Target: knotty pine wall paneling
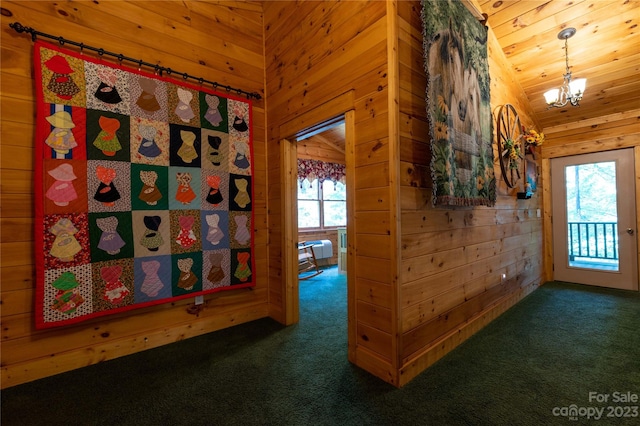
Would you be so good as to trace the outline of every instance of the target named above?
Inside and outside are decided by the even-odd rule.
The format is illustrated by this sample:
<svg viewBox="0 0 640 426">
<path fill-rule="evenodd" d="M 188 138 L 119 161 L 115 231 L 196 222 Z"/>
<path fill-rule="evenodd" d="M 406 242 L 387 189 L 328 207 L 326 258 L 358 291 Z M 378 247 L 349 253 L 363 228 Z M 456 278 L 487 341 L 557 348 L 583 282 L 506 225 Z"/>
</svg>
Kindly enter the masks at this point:
<svg viewBox="0 0 640 426">
<path fill-rule="evenodd" d="M 423 69 L 420 2 L 387 2 L 360 3 L 310 2 L 265 4 L 265 29 L 269 106 L 269 161 L 278 164 L 279 156 L 280 124 L 321 105 L 347 89 L 355 90 L 355 210 L 350 227 L 355 228 L 355 239 L 348 243 L 355 252 L 354 300 L 349 301 L 351 327 L 349 355 L 352 362 L 396 386 L 401 386 L 540 284 L 542 252 L 541 220 L 535 216 L 542 197 L 521 201 L 500 182 L 498 203 L 492 208 L 433 208 L 430 203 L 431 190 L 429 141 L 424 99 L 426 80 Z M 521 88 L 516 84 L 505 57 L 492 36 L 490 45 L 493 106 L 514 103 L 526 125 L 536 125 Z M 270 288 L 273 308 L 282 312 L 284 288 L 280 279 L 283 273 L 274 241 L 281 241 L 279 208 L 270 203 Z M 270 201 L 280 196 L 281 169 L 269 169 Z M 367 20 L 376 9 L 378 19 Z M 493 168 L 500 174 L 497 161 Z"/>
<path fill-rule="evenodd" d="M 224 2 L 155 2 L 142 4 L 134 1 L 90 3 L 4 2 L 2 50 L 2 164 L 1 266 L 3 311 L 2 385 L 6 387 L 264 316 L 284 322 L 284 291 L 281 252 L 282 228 L 280 139 L 279 126 L 351 90 L 355 119 L 353 150 L 355 211 L 349 221 L 355 236 L 349 244 L 355 259 L 353 293 L 349 352 L 351 361 L 399 387 L 512 304 L 538 283 L 541 252 L 540 220 L 534 218 L 540 197 L 518 202 L 502 183 L 496 208 L 446 209 L 430 207 L 429 151 L 424 98 L 419 2 Z M 254 132 L 257 286 L 255 290 L 207 296 L 204 310 L 195 318 L 186 312 L 189 301 L 147 309 L 63 329 L 39 332 L 33 329 L 33 272 L 32 213 L 32 174 L 34 100 L 31 41 L 7 28 L 12 21 L 109 49 L 252 91 L 262 91 L 267 77 L 265 95 L 270 102 L 254 102 Z M 533 124 L 524 96 L 515 83 L 506 61 L 493 38 L 490 47 L 493 103 L 514 103 L 526 124 Z M 423 267 L 424 261 L 433 259 L 436 268 Z M 216 25 L 215 37 L 210 35 L 212 22 Z M 447 242 L 435 247 L 431 240 Z M 504 273 L 506 281 L 494 279 Z"/>
<path fill-rule="evenodd" d="M 542 273 L 542 224 L 535 211 L 541 207 L 541 189 L 529 200 L 516 200 L 516 190 L 508 190 L 501 177 L 497 156 L 494 168 L 498 181 L 498 200 L 495 207 L 455 208 L 435 207 L 431 205 L 432 184 L 430 174 L 429 136 L 425 100 L 426 77 L 423 68 L 420 2 L 398 2 L 399 18 L 400 107 L 400 153 L 401 246 L 399 288 L 400 339 L 399 354 L 401 361 L 400 385 L 404 384 L 540 284 Z M 490 33 L 489 44 L 492 110 L 505 103 L 514 104 L 524 125 L 536 125 L 527 101 L 494 37 Z"/>
<path fill-rule="evenodd" d="M 326 143 L 319 142 L 317 138 L 313 137 L 297 142 L 297 155 L 298 159 L 311 159 L 340 164 L 345 164 L 345 153 L 334 147 L 333 147 Z"/>
<path fill-rule="evenodd" d="M 202 311 L 194 315 L 188 312 L 193 298 L 92 320 L 73 326 L 43 330 L 34 330 L 33 164 L 35 107 L 33 73 L 33 46 L 29 36 L 18 34 L 7 25 L 16 21 L 41 31 L 133 57 L 249 91 L 264 94 L 264 64 L 262 2 L 142 2 L 136 1 L 90 2 L 5 1 L 2 5 L 1 90 L 0 199 L 2 209 L 0 219 L 0 268 L 2 312 L 1 384 L 3 388 L 118 357 L 267 316 L 267 194 L 267 161 L 264 101 L 256 101 L 253 108 L 254 180 L 256 287 L 252 290 L 229 291 L 206 296 Z"/>
<path fill-rule="evenodd" d="M 323 105 L 346 92 L 352 91 L 354 100 L 352 107 L 355 114 L 354 146 L 345 149 L 353 149 L 355 166 L 353 185 L 348 196 L 355 199 L 355 211 L 348 222 L 355 235 L 348 243 L 355 256 L 348 261 L 353 269 L 356 300 L 350 301 L 349 312 L 352 319 L 349 354 L 351 361 L 388 381 L 397 383 L 396 370 L 392 365 L 396 358 L 392 349 L 394 308 L 392 294 L 391 212 L 391 189 L 389 181 L 389 108 L 387 80 L 387 2 L 345 2 L 285 1 L 264 3 L 266 68 L 267 72 L 268 122 L 267 137 L 269 169 L 269 251 L 270 313 L 284 322 L 284 284 L 282 279 L 281 214 L 287 213 L 280 211 L 282 172 L 280 168 L 280 139 L 291 135 L 280 134 L 280 126 Z"/>
<path fill-rule="evenodd" d="M 325 240 L 329 240 L 332 244 L 332 248 L 333 254 L 331 258 L 318 259 L 318 266 L 338 265 L 338 234 L 336 229 L 329 229 L 327 230 L 321 230 L 299 231 L 298 236 L 298 242 Z"/>
</svg>

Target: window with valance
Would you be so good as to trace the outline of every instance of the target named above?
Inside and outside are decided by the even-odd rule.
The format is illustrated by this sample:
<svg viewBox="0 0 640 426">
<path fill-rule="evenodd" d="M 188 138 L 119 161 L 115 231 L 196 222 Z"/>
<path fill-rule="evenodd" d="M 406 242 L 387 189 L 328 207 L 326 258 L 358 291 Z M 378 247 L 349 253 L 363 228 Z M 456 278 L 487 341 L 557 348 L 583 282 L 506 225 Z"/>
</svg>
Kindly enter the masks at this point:
<svg viewBox="0 0 640 426">
<path fill-rule="evenodd" d="M 346 197 L 345 174 L 345 165 L 309 159 L 298 159 L 298 180 L 300 185 L 298 191 L 298 225 L 300 229 L 322 229 L 346 226 Z"/>
<path fill-rule="evenodd" d="M 345 184 L 345 165 L 343 164 L 334 163 L 311 159 L 298 159 L 298 180 L 302 187 L 302 183 L 306 178 L 310 183 L 317 178 L 321 184 L 326 180 L 329 180 L 335 183 L 338 182 Z"/>
</svg>

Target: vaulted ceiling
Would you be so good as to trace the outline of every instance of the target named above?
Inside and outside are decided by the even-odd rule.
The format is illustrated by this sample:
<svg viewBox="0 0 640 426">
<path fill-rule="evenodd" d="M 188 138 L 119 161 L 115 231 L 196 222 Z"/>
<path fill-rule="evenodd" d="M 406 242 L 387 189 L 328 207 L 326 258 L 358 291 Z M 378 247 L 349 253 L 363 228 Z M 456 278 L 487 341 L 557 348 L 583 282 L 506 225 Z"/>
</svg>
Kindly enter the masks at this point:
<svg viewBox="0 0 640 426">
<path fill-rule="evenodd" d="M 516 74 L 517 79 L 525 92 L 542 129 L 573 122 L 640 108 L 640 1 L 632 0 L 475 0 L 484 13 L 488 15 L 488 23 Z M 548 108 L 544 100 L 543 93 L 562 84 L 565 67 L 564 40 L 558 39 L 558 32 L 567 27 L 576 28 L 576 34 L 568 40 L 569 65 L 574 78 L 587 78 L 587 84 L 584 96 L 579 107 Z"/>
<path fill-rule="evenodd" d="M 527 96 L 542 129 L 627 111 L 640 108 L 640 0 L 472 0 L 488 17 L 487 24 L 493 31 L 516 75 L 517 79 Z M 558 38 L 558 32 L 569 27 L 576 28 L 576 34 L 568 40 L 569 65 L 574 78 L 587 78 L 587 84 L 585 94 L 579 106 L 575 107 L 569 104 L 561 108 L 548 108 L 543 97 L 543 93 L 562 84 L 565 70 L 565 58 L 564 41 Z M 334 144 L 344 152 L 344 126 L 338 126 L 311 138 L 310 143 Z"/>
</svg>

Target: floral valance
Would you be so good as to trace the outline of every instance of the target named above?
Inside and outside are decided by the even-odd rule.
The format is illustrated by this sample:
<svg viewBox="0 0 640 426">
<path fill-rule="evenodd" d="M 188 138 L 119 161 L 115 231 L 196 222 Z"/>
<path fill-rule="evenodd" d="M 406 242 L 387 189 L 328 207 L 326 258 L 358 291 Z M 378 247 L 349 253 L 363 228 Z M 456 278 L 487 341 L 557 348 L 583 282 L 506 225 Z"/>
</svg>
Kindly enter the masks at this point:
<svg viewBox="0 0 640 426">
<path fill-rule="evenodd" d="M 305 178 L 310 182 L 316 179 L 321 183 L 326 180 L 330 180 L 335 183 L 338 182 L 345 183 L 345 165 L 336 163 L 324 162 L 319 160 L 307 159 L 298 159 L 298 179 L 301 185 Z"/>
</svg>

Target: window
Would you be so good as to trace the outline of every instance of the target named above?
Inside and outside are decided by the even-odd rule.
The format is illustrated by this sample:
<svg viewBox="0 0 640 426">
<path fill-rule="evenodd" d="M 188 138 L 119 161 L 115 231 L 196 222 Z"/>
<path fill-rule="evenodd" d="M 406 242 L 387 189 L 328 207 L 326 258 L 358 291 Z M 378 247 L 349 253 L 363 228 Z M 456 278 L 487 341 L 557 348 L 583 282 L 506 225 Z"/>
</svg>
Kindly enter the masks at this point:
<svg viewBox="0 0 640 426">
<path fill-rule="evenodd" d="M 298 188 L 298 228 L 333 228 L 342 226 L 346 226 L 346 186 L 340 182 L 333 182 L 330 180 L 324 180 L 320 185 L 318 179 L 314 179 L 311 183 L 306 178 Z"/>
</svg>

